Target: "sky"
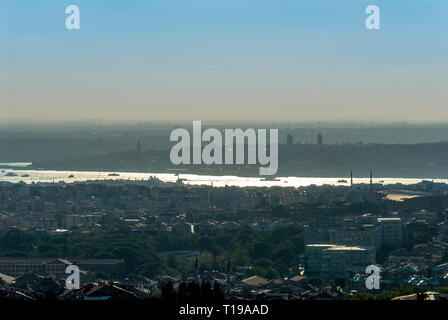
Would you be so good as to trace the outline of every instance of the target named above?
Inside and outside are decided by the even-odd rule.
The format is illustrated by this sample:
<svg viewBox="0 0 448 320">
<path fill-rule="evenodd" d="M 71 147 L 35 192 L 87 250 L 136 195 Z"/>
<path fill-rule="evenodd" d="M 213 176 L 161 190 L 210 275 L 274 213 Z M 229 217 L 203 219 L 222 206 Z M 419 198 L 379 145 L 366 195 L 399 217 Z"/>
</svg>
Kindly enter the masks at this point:
<svg viewBox="0 0 448 320">
<path fill-rule="evenodd" d="M 98 119 L 108 121 L 189 121 L 193 120 L 236 121 L 448 121 L 448 17 L 448 0 L 308 0 L 127 0 L 0 0 L 0 120 L 79 120 Z M 368 30 L 365 26 L 367 5 L 377 5 L 380 9 L 380 30 Z M 66 7 L 73 4 L 80 8 L 80 30 L 66 30 Z"/>
</svg>

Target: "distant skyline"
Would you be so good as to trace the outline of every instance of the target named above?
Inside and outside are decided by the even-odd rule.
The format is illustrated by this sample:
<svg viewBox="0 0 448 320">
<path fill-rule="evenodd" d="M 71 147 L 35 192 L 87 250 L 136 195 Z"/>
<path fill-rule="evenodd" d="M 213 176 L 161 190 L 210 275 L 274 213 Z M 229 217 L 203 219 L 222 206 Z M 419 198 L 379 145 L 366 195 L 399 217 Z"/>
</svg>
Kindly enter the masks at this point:
<svg viewBox="0 0 448 320">
<path fill-rule="evenodd" d="M 448 122 L 448 34 L 448 2 L 444 0 L 375 0 L 307 1 L 285 0 L 135 0 L 131 1 L 95 0 L 1 0 L 0 5 L 0 106 L 1 120 L 30 121 L 60 121 L 90 119 L 106 121 L 209 121 L 372 122 Z M 381 8 L 381 30 L 370 31 L 365 28 L 365 8 L 373 3 Z M 81 29 L 70 31 L 65 28 L 65 8 L 72 4 L 78 5 L 81 12 Z"/>
</svg>

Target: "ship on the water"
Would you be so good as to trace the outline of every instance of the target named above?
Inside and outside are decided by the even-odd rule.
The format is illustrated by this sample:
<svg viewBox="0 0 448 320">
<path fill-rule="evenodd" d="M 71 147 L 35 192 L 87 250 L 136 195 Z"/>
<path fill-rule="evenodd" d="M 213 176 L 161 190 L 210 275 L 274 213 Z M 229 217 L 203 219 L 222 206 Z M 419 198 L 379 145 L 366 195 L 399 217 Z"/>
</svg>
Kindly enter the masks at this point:
<svg viewBox="0 0 448 320">
<path fill-rule="evenodd" d="M 4 176 L 9 177 L 17 177 L 18 175 L 14 172 L 9 172 Z"/>
</svg>

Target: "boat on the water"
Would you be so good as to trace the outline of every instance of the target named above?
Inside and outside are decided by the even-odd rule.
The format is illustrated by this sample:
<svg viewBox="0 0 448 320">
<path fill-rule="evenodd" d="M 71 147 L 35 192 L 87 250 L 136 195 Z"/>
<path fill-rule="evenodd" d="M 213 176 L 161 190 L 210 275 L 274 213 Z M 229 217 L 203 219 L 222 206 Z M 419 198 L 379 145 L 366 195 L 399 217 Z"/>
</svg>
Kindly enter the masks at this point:
<svg viewBox="0 0 448 320">
<path fill-rule="evenodd" d="M 15 173 L 13 172 L 9 172 L 4 176 L 10 177 L 14 177 L 19 176 Z"/>
<path fill-rule="evenodd" d="M 30 175 L 28 174 L 24 174 L 20 177 L 30 177 Z"/>
<path fill-rule="evenodd" d="M 74 178 L 74 175 L 72 174 L 67 177 L 69 178 Z"/>
<path fill-rule="evenodd" d="M 108 176 L 119 176 L 119 174 L 117 173 L 112 173 L 108 174 Z"/>
<path fill-rule="evenodd" d="M 347 183 L 348 181 L 344 179 L 341 179 L 336 182 L 340 183 Z"/>
<path fill-rule="evenodd" d="M 276 177 L 265 177 L 261 180 L 266 181 L 278 181 L 280 180 Z"/>
</svg>

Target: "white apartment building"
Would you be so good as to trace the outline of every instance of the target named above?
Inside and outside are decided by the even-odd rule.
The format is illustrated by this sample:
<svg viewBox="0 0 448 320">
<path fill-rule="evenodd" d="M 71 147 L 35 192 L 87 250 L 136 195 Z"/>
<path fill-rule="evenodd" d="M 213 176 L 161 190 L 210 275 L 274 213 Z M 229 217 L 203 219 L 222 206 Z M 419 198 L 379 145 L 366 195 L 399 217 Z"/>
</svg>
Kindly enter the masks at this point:
<svg viewBox="0 0 448 320">
<path fill-rule="evenodd" d="M 350 246 L 327 244 L 310 244 L 305 246 L 305 256 L 306 262 L 305 271 L 307 275 L 326 277 L 346 277 L 349 269 L 354 266 L 364 267 L 375 263 L 375 250 L 372 248 L 366 248 Z"/>
</svg>

